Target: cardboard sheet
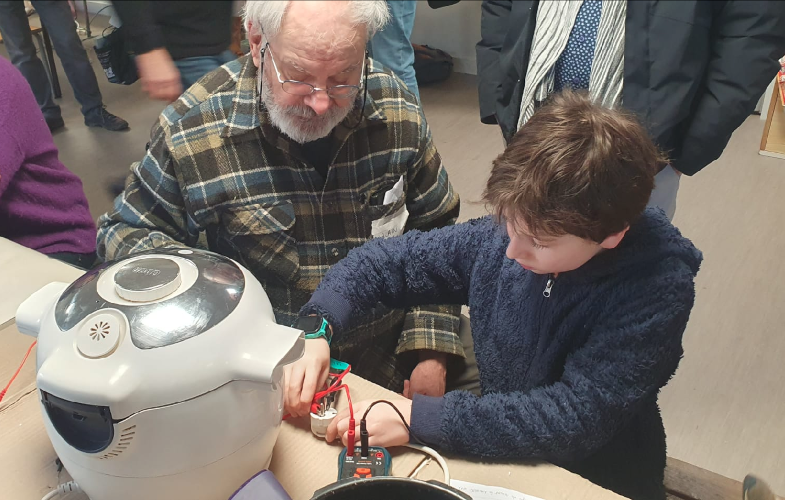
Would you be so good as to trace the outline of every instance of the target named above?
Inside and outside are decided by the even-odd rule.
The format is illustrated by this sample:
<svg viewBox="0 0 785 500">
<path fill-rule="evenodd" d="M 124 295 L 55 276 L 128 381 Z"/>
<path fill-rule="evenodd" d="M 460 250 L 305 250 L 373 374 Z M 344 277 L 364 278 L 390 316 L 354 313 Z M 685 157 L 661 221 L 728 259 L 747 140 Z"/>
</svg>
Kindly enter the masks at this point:
<svg viewBox="0 0 785 500">
<path fill-rule="evenodd" d="M 70 479 L 66 471 L 57 474 L 55 463 L 56 456 L 45 432 L 36 392 L 31 392 L 15 402 L 0 409 L 0 484 L 4 485 L 3 498 L 18 500 L 39 500 L 57 485 Z M 563 499 L 583 499 L 592 500 L 615 499 L 620 497 L 560 468 L 547 464 L 489 464 L 448 457 L 450 471 L 454 479 L 508 488 L 548 500 Z M 341 449 L 339 445 L 330 445 L 312 435 L 304 419 L 299 421 L 284 423 L 276 445 L 270 469 L 294 500 L 309 500 L 315 490 L 335 481 L 337 474 L 337 460 Z M 426 457 L 416 451 L 402 448 L 392 450 L 394 476 L 408 476 Z M 358 399 L 396 397 L 388 391 L 357 377 L 347 376 L 346 380 Z M 433 462 L 419 473 L 418 478 L 442 480 L 441 469 Z M 57 500 L 88 500 L 84 494 L 70 494 Z"/>
<path fill-rule="evenodd" d="M 4 486 L 0 498 L 18 500 L 39 500 L 58 485 L 71 479 L 66 470 L 58 473 L 55 463 L 56 455 L 45 432 L 35 385 L 35 350 L 0 407 L 0 482 Z M 33 339 L 20 334 L 8 321 L 12 319 L 19 304 L 33 292 L 51 281 L 71 282 L 81 275 L 81 271 L 0 238 L 0 373 L 0 382 L 3 386 L 16 369 Z M 613 499 L 617 496 L 579 477 L 552 465 L 488 464 L 447 457 L 453 479 L 504 487 L 548 500 L 564 499 Z M 342 446 L 329 444 L 311 434 L 307 418 L 283 424 L 274 452 L 270 468 L 294 500 L 309 500 L 315 490 L 335 481 L 337 474 L 337 460 Z M 408 476 L 426 459 L 421 453 L 407 448 L 391 449 L 393 457 L 393 475 Z M 391 392 L 353 375 L 348 375 L 345 380 L 350 387 L 354 401 L 373 398 L 397 398 Z M 441 469 L 433 462 L 419 472 L 420 479 L 442 479 Z M 87 500 L 85 494 L 71 494 L 58 496 L 58 500 Z M 338 398 L 338 408 L 346 406 L 345 398 Z"/>
<path fill-rule="evenodd" d="M 6 327 L 13 318 L 19 305 L 32 294 L 48 283 L 58 281 L 69 283 L 75 280 L 85 272 L 48 257 L 40 253 L 21 246 L 6 239 L 0 237 L 0 328 Z"/>
<path fill-rule="evenodd" d="M 29 336 L 20 334 L 13 323 L 9 326 L 0 329 L 0 391 L 6 385 L 20 365 L 28 349 L 35 339 Z M 34 390 L 36 358 L 36 348 L 34 347 L 16 379 L 9 389 L 5 397 L 0 405 L 0 409 L 4 406 L 24 395 Z"/>
<path fill-rule="evenodd" d="M 600 487 L 581 477 L 551 464 L 540 462 L 496 462 L 476 461 L 446 456 L 451 479 L 504 488 L 547 500 L 608 500 L 625 498 Z M 443 481 L 443 472 L 436 462 L 432 461 L 417 475 L 417 479 Z M 505 499 L 501 495 L 500 500 Z"/>
</svg>

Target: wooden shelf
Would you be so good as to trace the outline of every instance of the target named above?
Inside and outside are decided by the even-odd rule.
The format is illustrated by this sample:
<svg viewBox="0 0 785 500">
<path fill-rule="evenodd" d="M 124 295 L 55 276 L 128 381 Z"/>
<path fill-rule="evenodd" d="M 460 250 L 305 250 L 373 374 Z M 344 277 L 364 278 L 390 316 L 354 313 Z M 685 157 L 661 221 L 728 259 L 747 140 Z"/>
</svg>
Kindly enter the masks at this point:
<svg viewBox="0 0 785 500">
<path fill-rule="evenodd" d="M 759 153 L 762 155 L 775 157 L 785 159 L 785 109 L 783 107 L 779 93 L 779 85 L 775 82 L 770 101 L 766 122 L 763 133 Z"/>
</svg>

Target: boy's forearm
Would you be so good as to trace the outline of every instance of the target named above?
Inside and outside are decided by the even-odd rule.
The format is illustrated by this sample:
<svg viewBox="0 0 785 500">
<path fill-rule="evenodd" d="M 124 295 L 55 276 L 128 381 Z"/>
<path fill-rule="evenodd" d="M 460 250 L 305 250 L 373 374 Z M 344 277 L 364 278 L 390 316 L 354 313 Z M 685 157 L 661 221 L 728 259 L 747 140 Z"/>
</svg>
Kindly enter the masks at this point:
<svg viewBox="0 0 785 500">
<path fill-rule="evenodd" d="M 352 251 L 328 271 L 310 301 L 301 309 L 300 314 L 322 313 L 335 325 L 337 334 L 351 328 L 353 317 L 361 317 L 380 302 L 386 306 L 401 309 L 432 304 L 444 304 L 461 305 L 466 303 L 468 290 L 468 279 L 477 245 L 472 241 L 480 241 L 486 228 L 478 221 L 474 224 L 463 224 L 435 230 L 428 233 L 413 232 L 397 238 L 370 241 L 361 247 Z M 458 322 L 458 309 L 451 314 Z M 457 333 L 457 322 L 452 330 Z"/>
</svg>

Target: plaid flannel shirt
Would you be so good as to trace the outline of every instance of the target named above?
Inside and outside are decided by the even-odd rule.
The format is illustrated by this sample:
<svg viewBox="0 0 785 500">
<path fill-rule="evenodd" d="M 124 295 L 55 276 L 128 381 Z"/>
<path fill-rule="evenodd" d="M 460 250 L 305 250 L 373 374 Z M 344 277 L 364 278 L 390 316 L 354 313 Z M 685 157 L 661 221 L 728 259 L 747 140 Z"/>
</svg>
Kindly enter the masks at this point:
<svg viewBox="0 0 785 500">
<path fill-rule="evenodd" d="M 328 270 L 352 249 L 371 239 L 371 222 L 397 212 L 405 204 L 410 214 L 405 229 L 425 230 L 454 223 L 459 211 L 459 199 L 448 180 L 420 107 L 397 79 L 371 60 L 367 81 L 367 96 L 364 111 L 358 105 L 332 133 L 331 160 L 326 180 L 306 162 L 299 145 L 278 131 L 258 102 L 255 65 L 247 55 L 206 76 L 164 110 L 152 132 L 149 150 L 142 161 L 134 164 L 124 192 L 115 201 L 113 209 L 99 219 L 98 252 L 103 259 L 113 259 L 126 254 L 165 246 L 203 246 L 241 262 L 260 280 L 271 301 L 278 323 L 290 325 Z M 453 306 L 434 306 L 392 311 L 380 305 L 371 312 L 365 321 L 332 344 L 333 356 L 351 363 L 357 374 L 386 387 L 399 391 L 417 360 L 404 352 L 429 349 L 463 357 L 464 351 L 458 335 L 460 308 Z M 390 189 L 402 176 L 405 180 L 404 195 L 396 202 L 385 206 L 377 195 Z"/>
</svg>

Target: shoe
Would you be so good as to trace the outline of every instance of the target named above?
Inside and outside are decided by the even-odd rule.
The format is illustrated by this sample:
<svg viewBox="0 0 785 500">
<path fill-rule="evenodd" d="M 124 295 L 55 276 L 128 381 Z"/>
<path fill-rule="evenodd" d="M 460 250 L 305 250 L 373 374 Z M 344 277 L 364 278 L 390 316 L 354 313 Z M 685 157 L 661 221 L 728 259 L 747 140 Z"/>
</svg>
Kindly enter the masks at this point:
<svg viewBox="0 0 785 500">
<path fill-rule="evenodd" d="M 108 191 L 111 196 L 115 198 L 124 192 L 125 188 L 125 182 L 127 177 L 123 176 L 110 181 L 107 186 Z"/>
<path fill-rule="evenodd" d="M 56 117 L 58 118 L 50 119 L 46 119 L 46 122 L 50 132 L 53 132 L 64 127 L 64 121 L 62 117 Z"/>
<path fill-rule="evenodd" d="M 125 130 L 129 128 L 128 122 L 112 114 L 105 109 L 105 107 L 101 107 L 92 111 L 85 116 L 85 125 L 92 127 L 99 127 L 111 131 L 118 131 Z"/>
</svg>

